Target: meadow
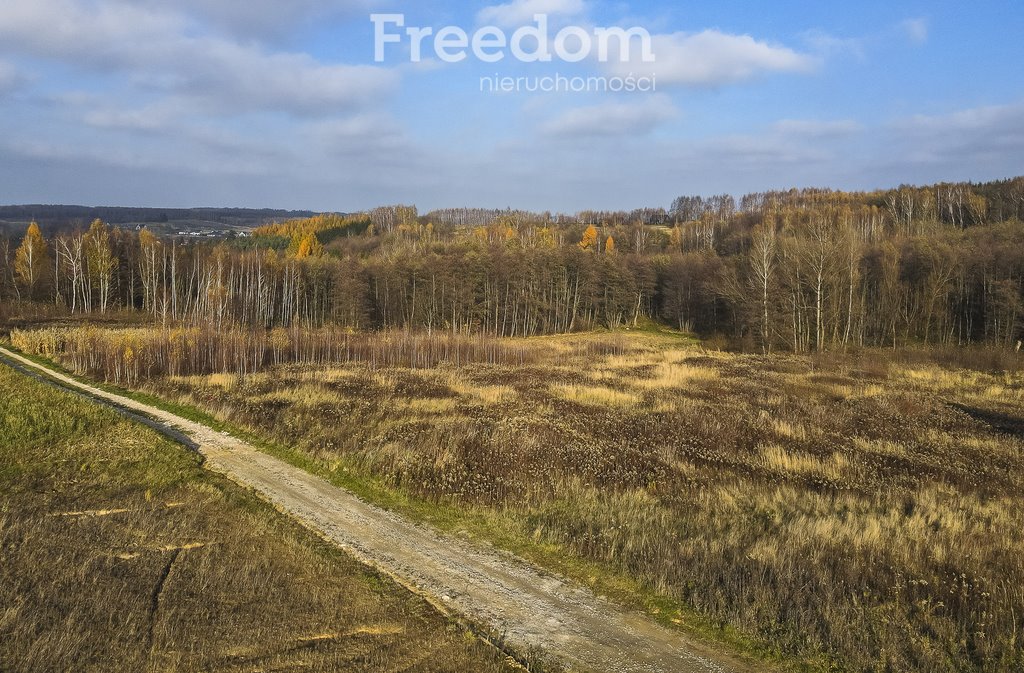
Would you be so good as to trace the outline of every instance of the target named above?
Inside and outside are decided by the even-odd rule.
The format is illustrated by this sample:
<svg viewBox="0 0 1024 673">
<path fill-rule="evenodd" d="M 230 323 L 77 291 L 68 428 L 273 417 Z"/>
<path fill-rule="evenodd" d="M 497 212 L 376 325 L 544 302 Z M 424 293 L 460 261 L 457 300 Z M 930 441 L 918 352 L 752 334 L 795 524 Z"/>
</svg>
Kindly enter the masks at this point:
<svg viewBox="0 0 1024 673">
<path fill-rule="evenodd" d="M 0 364 L 0 585 L 0 670 L 12 672 L 105 671 L 485 671 L 496 673 L 514 669 L 497 651 L 442 616 L 421 599 L 354 562 L 232 484 L 202 470 L 199 455 L 107 409 L 34 380 Z"/>
<path fill-rule="evenodd" d="M 511 340 L 479 340 L 473 349 L 455 337 L 449 347 L 460 359 L 416 355 L 443 352 L 444 336 L 387 335 L 375 356 L 351 347 L 312 357 L 281 331 L 275 361 L 270 343 L 242 369 L 227 359 L 175 373 L 155 366 L 121 382 L 173 403 L 201 409 L 278 447 L 320 474 L 465 534 L 490 539 L 648 610 L 657 618 L 725 640 L 783 668 L 826 671 L 1006 671 L 1024 668 L 1024 500 L 1024 381 L 1013 353 L 976 351 L 957 361 L 949 352 L 863 351 L 847 354 L 755 356 L 721 353 L 674 333 L 608 333 Z M 56 358 L 78 372 L 115 381 L 115 367 L 102 363 L 125 358 L 124 333 L 89 330 L 89 349 L 81 348 L 81 333 L 52 331 L 13 333 L 15 347 Z M 156 358 L 132 348 L 132 360 Z"/>
</svg>

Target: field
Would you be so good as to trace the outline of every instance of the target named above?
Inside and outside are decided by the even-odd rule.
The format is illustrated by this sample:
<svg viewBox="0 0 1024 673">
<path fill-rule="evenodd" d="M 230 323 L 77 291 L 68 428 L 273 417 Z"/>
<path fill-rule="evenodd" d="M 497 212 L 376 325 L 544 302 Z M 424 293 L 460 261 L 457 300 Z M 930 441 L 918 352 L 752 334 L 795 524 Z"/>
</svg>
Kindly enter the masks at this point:
<svg viewBox="0 0 1024 673">
<path fill-rule="evenodd" d="M 500 671 L 511 670 L 498 652 L 443 618 L 423 601 L 360 566 L 229 483 L 202 470 L 198 456 L 147 429 L 97 405 L 32 380 L 0 364 L 0 582 L 0 670 L 14 672 L 75 671 Z"/>
<path fill-rule="evenodd" d="M 422 354 L 437 351 L 437 342 L 394 337 L 391 358 L 346 348 L 335 363 L 302 364 L 297 348 L 281 347 L 281 363 L 239 376 L 231 367 L 202 374 L 140 376 L 135 387 L 174 403 L 208 411 L 218 419 L 263 438 L 309 468 L 380 501 L 462 533 L 491 540 L 672 621 L 791 668 L 860 671 L 1008 671 L 1024 667 L 1020 638 L 1024 630 L 1024 520 L 1024 380 L 1013 356 L 995 355 L 1002 372 L 944 367 L 935 356 L 868 351 L 855 355 L 746 357 L 715 352 L 675 334 L 616 334 L 503 341 L 465 352 L 458 366 Z M 73 337 L 21 334 L 14 345 L 48 352 L 88 373 L 114 379 L 115 368 L 93 369 L 74 358 Z M 121 354 L 125 338 L 93 331 L 93 348 L 108 342 Z M 96 368 L 110 363 L 97 354 Z"/>
</svg>

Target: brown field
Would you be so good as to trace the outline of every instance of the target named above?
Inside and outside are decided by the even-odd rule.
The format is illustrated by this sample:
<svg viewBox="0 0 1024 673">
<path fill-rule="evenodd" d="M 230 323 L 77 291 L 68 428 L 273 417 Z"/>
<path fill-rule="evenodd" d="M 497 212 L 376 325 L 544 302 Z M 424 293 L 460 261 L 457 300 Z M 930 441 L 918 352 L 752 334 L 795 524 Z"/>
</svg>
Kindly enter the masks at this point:
<svg viewBox="0 0 1024 673">
<path fill-rule="evenodd" d="M 346 356 L 342 363 L 280 364 L 241 376 L 230 367 L 200 375 L 141 377 L 140 389 L 197 408 L 295 451 L 341 483 L 373 482 L 413 502 L 465 513 L 455 525 L 496 536 L 530 558 L 567 557 L 559 569 L 591 583 L 590 571 L 638 580 L 643 591 L 665 600 L 646 606 L 684 623 L 699 622 L 767 657 L 817 670 L 888 671 L 1008 671 L 1023 668 L 1024 600 L 1024 454 L 1024 375 L 938 366 L 935 358 L 885 354 L 756 357 L 713 353 L 675 335 L 573 336 L 500 343 L 505 350 L 484 349 L 455 366 L 442 358 L 408 359 L 404 366 Z M 15 346 L 32 346 L 24 334 Z"/>
<path fill-rule="evenodd" d="M 0 364 L 0 583 L 0 670 L 12 672 L 87 671 L 493 671 L 513 670 L 495 650 L 440 616 L 423 601 L 354 562 L 229 483 L 202 470 L 197 455 L 110 411 L 29 379 Z"/>
</svg>

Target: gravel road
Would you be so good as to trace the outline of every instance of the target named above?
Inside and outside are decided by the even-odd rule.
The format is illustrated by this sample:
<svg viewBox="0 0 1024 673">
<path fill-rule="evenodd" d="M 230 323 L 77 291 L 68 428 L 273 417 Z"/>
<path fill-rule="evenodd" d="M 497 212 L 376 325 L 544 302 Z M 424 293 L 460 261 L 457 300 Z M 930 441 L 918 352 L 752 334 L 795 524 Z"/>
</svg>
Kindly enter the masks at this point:
<svg viewBox="0 0 1024 673">
<path fill-rule="evenodd" d="M 0 354 L 24 370 L 43 372 L 60 385 L 131 413 L 144 415 L 148 424 L 188 442 L 204 456 L 206 467 L 253 491 L 280 510 L 363 561 L 425 597 L 445 612 L 456 614 L 501 634 L 512 647 L 522 651 L 536 645 L 574 670 L 589 671 L 661 673 L 746 672 L 752 668 L 715 649 L 697 643 L 639 613 L 628 611 L 580 586 L 543 571 L 512 555 L 446 535 L 370 504 L 320 478 L 262 452 L 243 441 L 173 414 L 84 384 L 0 347 Z"/>
</svg>

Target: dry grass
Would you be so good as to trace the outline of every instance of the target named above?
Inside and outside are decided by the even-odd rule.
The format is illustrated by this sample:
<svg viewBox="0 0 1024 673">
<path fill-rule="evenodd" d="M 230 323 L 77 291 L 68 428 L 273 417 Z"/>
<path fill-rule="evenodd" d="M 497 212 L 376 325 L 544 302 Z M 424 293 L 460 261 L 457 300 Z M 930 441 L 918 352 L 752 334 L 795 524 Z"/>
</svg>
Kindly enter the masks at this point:
<svg viewBox="0 0 1024 673">
<path fill-rule="evenodd" d="M 237 375 L 226 373 L 212 374 L 206 378 L 207 383 L 210 385 L 229 389 L 237 385 L 239 378 Z"/>
<path fill-rule="evenodd" d="M 0 578 L 0 669 L 8 672 L 145 670 L 292 671 L 511 671 L 500 655 L 439 616 L 426 603 L 348 559 L 227 482 L 204 473 L 193 454 L 106 410 L 23 377 L 0 365 Z"/>
<path fill-rule="evenodd" d="M 588 369 L 587 376 L 592 381 L 600 383 L 626 383 L 642 390 L 662 390 L 684 388 L 716 380 L 720 374 L 716 369 L 690 363 L 699 355 L 701 359 L 709 359 L 695 347 L 662 349 L 652 347 L 650 343 L 640 342 L 628 352 L 611 354 L 599 359 Z"/>
<path fill-rule="evenodd" d="M 685 362 L 663 362 L 656 366 L 653 377 L 633 382 L 640 388 L 653 390 L 674 389 L 682 389 L 698 384 L 717 380 L 719 376 L 719 371 L 710 368 L 690 365 Z"/>
<path fill-rule="evenodd" d="M 870 456 L 872 454 L 897 458 L 910 458 L 910 452 L 909 445 L 892 441 L 885 439 L 869 439 L 858 437 L 853 440 L 854 447 L 864 455 Z"/>
<path fill-rule="evenodd" d="M 523 365 L 480 362 L 423 367 L 351 368 L 321 392 L 335 401 L 330 414 L 287 396 L 310 382 L 300 367 L 272 368 L 267 379 L 248 378 L 230 389 L 197 379 L 152 381 L 149 391 L 218 412 L 225 419 L 297 449 L 331 470 L 377 479 L 415 500 L 471 508 L 472 516 L 510 526 L 542 547 L 637 579 L 651 590 L 689 606 L 715 624 L 731 626 L 771 651 L 819 670 L 961 673 L 1024 670 L 1020 634 L 1024 633 L 1024 501 L 1024 377 L 1020 374 L 951 369 L 871 355 L 764 358 L 700 352 L 672 339 L 641 338 L 611 347 L 587 347 L 590 336 L 522 341 L 529 352 Z M 460 413 L 432 413 L 455 403 Z"/>
<path fill-rule="evenodd" d="M 557 398 L 571 401 L 583 405 L 602 407 L 635 407 L 640 401 L 639 395 L 624 392 L 601 386 L 566 384 L 558 384 L 551 387 L 551 394 Z"/>
<path fill-rule="evenodd" d="M 459 405 L 456 400 L 448 399 L 424 398 L 409 399 L 405 402 L 405 406 L 412 412 L 422 414 L 449 414 L 459 410 Z"/>
<path fill-rule="evenodd" d="M 778 472 L 787 475 L 818 477 L 834 483 L 841 482 L 850 466 L 849 460 L 839 453 L 832 453 L 828 458 L 822 459 L 802 452 L 790 451 L 776 444 L 771 444 L 760 447 L 759 451 L 762 464 L 766 469 Z"/>
<path fill-rule="evenodd" d="M 512 386 L 501 385 L 478 384 L 461 377 L 454 373 L 447 373 L 438 379 L 444 382 L 448 387 L 461 396 L 481 403 L 488 406 L 492 406 L 513 401 L 516 395 L 516 390 Z"/>
<path fill-rule="evenodd" d="M 795 441 L 800 442 L 804 441 L 808 438 L 809 434 L 806 427 L 801 423 L 780 418 L 762 409 L 759 415 L 759 419 L 773 432 L 783 441 Z M 773 406 L 781 406 L 782 399 L 777 399 L 773 402 Z"/>
</svg>

